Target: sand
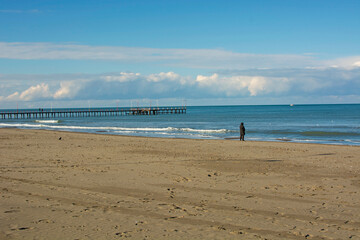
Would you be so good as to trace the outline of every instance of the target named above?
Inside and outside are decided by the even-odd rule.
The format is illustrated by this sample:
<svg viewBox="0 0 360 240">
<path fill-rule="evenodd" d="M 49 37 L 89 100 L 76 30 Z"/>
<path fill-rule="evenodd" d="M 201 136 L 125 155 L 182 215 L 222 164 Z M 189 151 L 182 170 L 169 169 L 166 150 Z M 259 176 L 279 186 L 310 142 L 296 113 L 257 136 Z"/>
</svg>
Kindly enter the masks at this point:
<svg viewBox="0 0 360 240">
<path fill-rule="evenodd" d="M 218 239 L 360 239 L 360 147 L 272 142 L 243 142 L 231 140 L 202 140 L 149 138 L 36 130 L 0 129 L 0 239 Z"/>
</svg>

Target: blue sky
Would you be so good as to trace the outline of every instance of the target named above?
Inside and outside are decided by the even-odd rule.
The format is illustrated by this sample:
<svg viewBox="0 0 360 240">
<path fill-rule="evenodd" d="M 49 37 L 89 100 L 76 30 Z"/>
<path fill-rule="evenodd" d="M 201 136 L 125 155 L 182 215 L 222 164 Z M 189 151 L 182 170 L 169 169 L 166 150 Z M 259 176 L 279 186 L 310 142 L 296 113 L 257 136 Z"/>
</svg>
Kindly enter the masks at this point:
<svg viewBox="0 0 360 240">
<path fill-rule="evenodd" d="M 360 75 L 360 1 L 356 0 L 312 0 L 308 0 L 198 1 L 159 1 L 132 1 L 102 1 L 0 0 L 0 108 L 11 108 L 17 105 L 24 107 L 46 107 L 50 104 L 60 107 L 64 106 L 97 105 L 129 105 L 131 101 L 157 100 L 162 105 L 181 104 L 185 98 L 190 105 L 225 104 L 354 103 L 359 103 Z"/>
</svg>

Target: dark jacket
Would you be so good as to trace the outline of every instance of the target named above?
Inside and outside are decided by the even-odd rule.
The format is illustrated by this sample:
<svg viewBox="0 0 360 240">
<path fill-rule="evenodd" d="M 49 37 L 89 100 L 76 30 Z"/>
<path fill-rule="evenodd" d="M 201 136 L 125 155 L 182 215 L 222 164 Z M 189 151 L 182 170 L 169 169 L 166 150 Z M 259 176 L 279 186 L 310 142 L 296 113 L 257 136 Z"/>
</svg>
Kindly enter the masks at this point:
<svg viewBox="0 0 360 240">
<path fill-rule="evenodd" d="M 245 129 L 244 125 L 240 125 L 240 133 L 241 135 L 245 135 Z"/>
</svg>

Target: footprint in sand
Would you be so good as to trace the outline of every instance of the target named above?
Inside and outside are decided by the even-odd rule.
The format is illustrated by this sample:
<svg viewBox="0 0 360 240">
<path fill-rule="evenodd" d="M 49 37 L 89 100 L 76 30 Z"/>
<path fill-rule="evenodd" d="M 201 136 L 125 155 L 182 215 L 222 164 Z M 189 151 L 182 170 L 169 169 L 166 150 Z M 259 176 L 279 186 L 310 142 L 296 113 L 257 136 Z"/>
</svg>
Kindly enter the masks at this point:
<svg viewBox="0 0 360 240">
<path fill-rule="evenodd" d="M 21 212 L 19 211 L 21 210 L 14 209 L 10 210 L 4 211 L 4 213 L 12 213 Z"/>
<path fill-rule="evenodd" d="M 170 195 L 169 197 L 172 198 L 176 197 L 175 196 L 175 191 L 174 193 L 175 188 L 169 188 L 167 189 Z"/>
<path fill-rule="evenodd" d="M 119 232 L 115 233 L 116 236 L 128 238 L 132 236 L 130 233 L 132 232 L 130 231 L 125 231 L 123 232 Z"/>
<path fill-rule="evenodd" d="M 180 178 L 176 178 L 175 181 L 178 182 L 191 182 L 191 179 L 186 177 L 178 177 Z"/>
</svg>

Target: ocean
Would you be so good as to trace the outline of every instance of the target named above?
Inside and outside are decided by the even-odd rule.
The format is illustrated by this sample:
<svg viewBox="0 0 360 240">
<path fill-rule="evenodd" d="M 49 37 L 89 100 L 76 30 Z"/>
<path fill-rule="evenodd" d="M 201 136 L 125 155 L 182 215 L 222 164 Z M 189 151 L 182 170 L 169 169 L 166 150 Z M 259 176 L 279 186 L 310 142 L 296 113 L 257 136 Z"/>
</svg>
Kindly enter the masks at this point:
<svg viewBox="0 0 360 240">
<path fill-rule="evenodd" d="M 82 117 L 50 119 L 0 119 L 0 128 L 41 129 L 104 134 L 139 136 L 169 138 L 217 139 L 239 140 L 239 125 L 243 121 L 246 129 L 245 140 L 256 141 L 283 141 L 327 144 L 348 145 L 360 145 L 360 104 L 334 104 L 330 105 L 279 105 L 271 106 L 267 105 L 261 106 L 188 106 L 186 114 L 152 115 L 138 115 L 95 117 Z"/>
</svg>

